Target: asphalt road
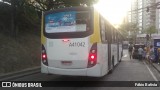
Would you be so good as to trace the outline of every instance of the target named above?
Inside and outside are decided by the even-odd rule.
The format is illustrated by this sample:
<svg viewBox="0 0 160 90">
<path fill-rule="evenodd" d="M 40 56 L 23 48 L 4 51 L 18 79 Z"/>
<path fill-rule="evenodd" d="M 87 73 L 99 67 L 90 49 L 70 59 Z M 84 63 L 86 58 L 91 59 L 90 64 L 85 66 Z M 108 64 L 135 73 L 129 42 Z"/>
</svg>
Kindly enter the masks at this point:
<svg viewBox="0 0 160 90">
<path fill-rule="evenodd" d="M 160 81 L 160 73 L 157 72 L 152 66 L 148 64 L 144 61 L 140 61 L 135 59 L 129 59 L 127 50 L 124 50 L 124 55 L 122 61 L 115 67 L 113 72 L 111 74 L 105 75 L 105 76 L 101 78 L 85 77 L 78 77 L 68 76 L 50 75 L 42 74 L 40 73 L 23 77 L 16 79 L 12 80 L 15 81 Z M 45 90 L 47 89 L 52 90 L 89 90 L 87 89 L 92 90 L 138 90 L 160 90 L 160 87 L 53 87 L 51 88 L 46 88 Z M 43 90 L 43 88 L 36 88 L 37 89 L 39 90 Z M 27 90 L 25 87 L 23 90 Z M 7 88 L 6 87 L 5 90 L 7 90 Z M 33 89 L 35 90 L 35 89 L 35 88 L 31 88 Z M 3 88 L 0 90 L 4 89 L 4 88 Z"/>
</svg>

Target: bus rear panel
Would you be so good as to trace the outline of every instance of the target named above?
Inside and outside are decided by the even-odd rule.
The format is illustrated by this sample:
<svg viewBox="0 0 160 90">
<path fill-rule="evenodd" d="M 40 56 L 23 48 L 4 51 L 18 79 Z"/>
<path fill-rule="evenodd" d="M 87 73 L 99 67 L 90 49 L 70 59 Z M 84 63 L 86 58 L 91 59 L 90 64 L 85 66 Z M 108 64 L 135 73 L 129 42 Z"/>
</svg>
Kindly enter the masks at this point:
<svg viewBox="0 0 160 90">
<path fill-rule="evenodd" d="M 44 25 L 43 30 L 43 34 L 45 38 L 44 42 L 42 42 L 42 51 L 41 72 L 44 73 L 53 74 L 68 75 L 89 76 L 98 76 L 101 74 L 99 69 L 100 69 L 98 65 L 97 64 L 97 43 L 90 43 L 90 38 L 89 36 L 93 34 L 93 12 L 91 8 L 73 8 L 71 9 L 62 9 L 54 11 L 46 12 L 44 13 L 43 17 L 44 17 L 43 21 Z"/>
</svg>

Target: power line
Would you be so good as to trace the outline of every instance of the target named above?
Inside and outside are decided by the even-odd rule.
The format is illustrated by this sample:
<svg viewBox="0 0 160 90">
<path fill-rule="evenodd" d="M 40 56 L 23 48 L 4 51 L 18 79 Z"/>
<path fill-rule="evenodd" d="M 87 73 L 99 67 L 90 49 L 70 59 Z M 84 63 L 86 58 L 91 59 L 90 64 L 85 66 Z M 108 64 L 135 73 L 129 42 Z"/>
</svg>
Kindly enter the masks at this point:
<svg viewBox="0 0 160 90">
<path fill-rule="evenodd" d="M 129 11 L 127 12 L 133 12 L 145 9 L 147 9 L 148 12 L 149 10 L 149 8 L 157 7 L 158 10 L 160 8 L 156 6 L 160 5 L 160 2 L 158 2 L 153 5 L 149 6 L 148 6 L 141 8 Z"/>
</svg>

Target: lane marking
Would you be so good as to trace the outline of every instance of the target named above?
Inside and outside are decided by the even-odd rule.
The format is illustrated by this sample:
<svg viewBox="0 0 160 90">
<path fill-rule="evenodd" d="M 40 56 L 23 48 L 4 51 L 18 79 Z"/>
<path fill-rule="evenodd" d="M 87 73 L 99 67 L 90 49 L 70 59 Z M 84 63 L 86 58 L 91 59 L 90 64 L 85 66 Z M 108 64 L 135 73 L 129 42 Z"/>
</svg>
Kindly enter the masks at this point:
<svg viewBox="0 0 160 90">
<path fill-rule="evenodd" d="M 159 81 L 158 80 L 153 73 L 146 63 L 143 61 L 143 62 L 147 68 L 154 79 L 155 81 Z"/>
<path fill-rule="evenodd" d="M 125 54 L 124 57 L 127 57 L 127 54 Z"/>
</svg>

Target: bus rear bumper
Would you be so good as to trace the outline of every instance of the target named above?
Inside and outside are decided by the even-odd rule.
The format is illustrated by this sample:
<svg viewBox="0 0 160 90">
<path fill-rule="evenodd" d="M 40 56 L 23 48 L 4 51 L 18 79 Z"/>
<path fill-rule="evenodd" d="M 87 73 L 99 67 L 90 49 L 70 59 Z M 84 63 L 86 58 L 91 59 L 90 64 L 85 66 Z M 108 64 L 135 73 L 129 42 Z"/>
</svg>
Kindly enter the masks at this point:
<svg viewBox="0 0 160 90">
<path fill-rule="evenodd" d="M 101 67 L 100 64 L 96 64 L 95 66 L 91 68 L 77 69 L 66 69 L 51 67 L 49 67 L 43 64 L 41 64 L 41 73 L 52 74 L 63 75 L 78 76 L 88 76 L 97 77 L 101 77 L 102 75 L 101 71 Z"/>
</svg>

